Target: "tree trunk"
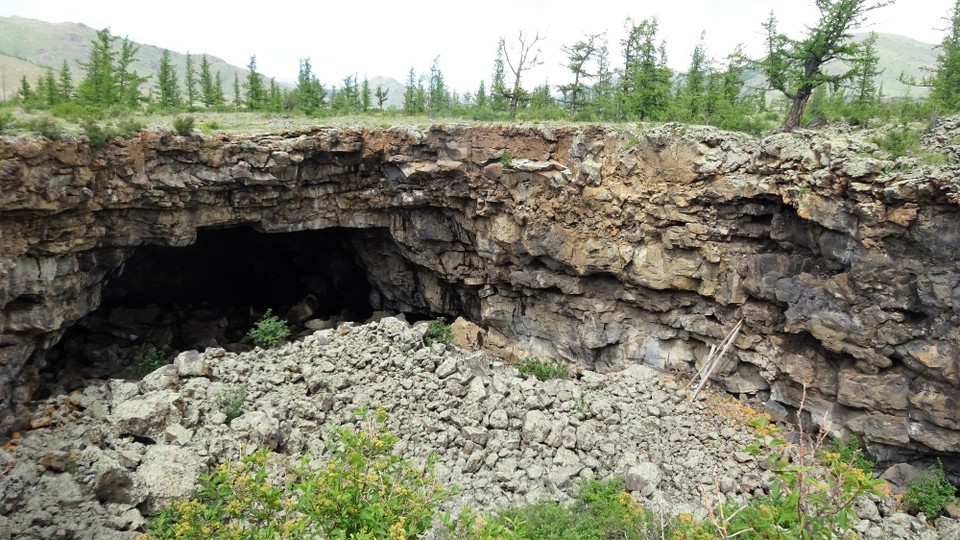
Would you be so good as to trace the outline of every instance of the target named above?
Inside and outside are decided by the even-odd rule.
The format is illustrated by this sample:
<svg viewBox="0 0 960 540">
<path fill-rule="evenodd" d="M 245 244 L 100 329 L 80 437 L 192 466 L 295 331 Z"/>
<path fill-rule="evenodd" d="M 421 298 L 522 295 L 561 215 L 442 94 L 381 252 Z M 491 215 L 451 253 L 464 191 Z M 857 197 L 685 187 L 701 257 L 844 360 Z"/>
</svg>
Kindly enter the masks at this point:
<svg viewBox="0 0 960 540">
<path fill-rule="evenodd" d="M 806 105 L 811 95 L 813 88 L 802 87 L 793 98 L 790 111 L 781 128 L 782 131 L 792 131 L 800 126 L 803 113 Z"/>
</svg>

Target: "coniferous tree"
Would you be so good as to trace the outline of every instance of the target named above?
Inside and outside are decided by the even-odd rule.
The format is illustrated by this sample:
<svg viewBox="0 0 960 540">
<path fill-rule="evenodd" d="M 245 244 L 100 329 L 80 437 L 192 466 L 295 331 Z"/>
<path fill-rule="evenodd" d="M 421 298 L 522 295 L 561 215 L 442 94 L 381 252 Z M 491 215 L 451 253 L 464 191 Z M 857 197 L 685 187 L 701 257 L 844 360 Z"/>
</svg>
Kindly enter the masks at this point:
<svg viewBox="0 0 960 540">
<path fill-rule="evenodd" d="M 484 109 L 487 105 L 488 99 L 484 80 L 481 80 L 478 88 L 476 93 L 473 98 L 474 106 L 478 109 Z"/>
<path fill-rule="evenodd" d="M 427 96 L 428 106 L 431 114 L 440 114 L 446 111 L 450 105 L 450 97 L 449 92 L 446 86 L 443 74 L 439 67 L 439 56 L 436 56 L 431 66 L 429 75 Z"/>
<path fill-rule="evenodd" d="M 245 87 L 245 105 L 248 110 L 261 110 L 266 106 L 268 98 L 267 92 L 261 75 L 257 71 L 256 58 L 253 54 L 247 67 L 248 71 L 247 80 Z"/>
<path fill-rule="evenodd" d="M 368 80 L 366 76 L 365 77 L 362 84 L 360 95 L 360 103 L 362 112 L 367 112 L 371 106 L 372 102 L 372 95 Z"/>
<path fill-rule="evenodd" d="M 497 112 L 503 112 L 507 111 L 509 103 L 507 97 L 507 92 L 505 78 L 505 65 L 503 55 L 503 51 L 505 48 L 504 38 L 500 38 L 494 63 L 494 68 L 491 80 L 490 94 L 492 103 L 493 110 Z"/>
<path fill-rule="evenodd" d="M 169 50 L 164 49 L 161 56 L 161 60 L 158 68 L 156 89 L 158 96 L 158 105 L 163 109 L 167 110 L 176 108 L 181 105 L 181 97 L 177 74 L 172 63 Z"/>
<path fill-rule="evenodd" d="M 239 109 L 242 105 L 241 96 L 241 92 L 239 78 L 238 74 L 235 72 L 234 82 L 233 86 L 234 94 L 234 100 L 233 104 L 234 108 Z"/>
<path fill-rule="evenodd" d="M 20 87 L 17 94 L 18 99 L 25 104 L 30 104 L 35 100 L 35 96 L 34 91 L 31 87 L 25 75 L 20 78 Z"/>
<path fill-rule="evenodd" d="M 33 101 L 29 104 L 42 107 L 46 106 L 46 97 L 47 93 L 46 88 L 46 78 L 44 73 L 38 77 L 32 93 Z"/>
<path fill-rule="evenodd" d="M 116 96 L 118 104 L 133 108 L 138 106 L 142 100 L 141 85 L 147 81 L 147 77 L 143 77 L 133 71 L 133 66 L 137 59 L 140 47 L 125 37 L 121 41 L 120 51 L 117 56 L 116 79 Z"/>
<path fill-rule="evenodd" d="M 948 16 L 949 24 L 946 35 L 939 46 L 939 51 L 933 76 L 927 82 L 931 89 L 930 98 L 948 112 L 955 112 L 960 110 L 960 0 L 956 0 Z"/>
<path fill-rule="evenodd" d="M 424 102 L 420 99 L 422 87 L 419 85 L 413 66 L 409 71 L 405 87 L 403 102 L 403 109 L 404 113 L 409 115 L 422 114 L 425 110 Z"/>
<path fill-rule="evenodd" d="M 188 107 L 193 108 L 199 97 L 197 85 L 198 83 L 196 71 L 193 58 L 189 50 L 186 54 L 185 75 L 186 102 Z"/>
<path fill-rule="evenodd" d="M 627 35 L 623 42 L 625 62 L 621 77 L 621 93 L 620 100 L 623 113 L 628 117 L 644 120 L 658 119 L 669 106 L 672 84 L 672 70 L 667 66 L 664 40 L 657 46 L 659 23 L 657 18 L 653 17 L 636 24 L 629 18 L 626 23 Z"/>
<path fill-rule="evenodd" d="M 807 103 L 816 87 L 826 84 L 836 86 L 851 80 L 855 74 L 854 67 L 835 74 L 827 73 L 821 68 L 833 59 L 854 63 L 860 46 L 850 40 L 851 31 L 861 26 L 867 13 L 890 4 L 893 0 L 879 0 L 871 2 L 867 0 L 816 0 L 816 5 L 820 13 L 820 19 L 816 25 L 807 27 L 807 36 L 798 40 L 789 38 L 777 30 L 777 21 L 772 11 L 763 26 L 766 36 L 766 57 L 759 63 L 771 89 L 779 91 L 791 101 L 790 110 L 781 128 L 788 131 L 799 127 Z"/>
<path fill-rule="evenodd" d="M 598 46 L 596 57 L 596 74 L 592 88 L 593 100 L 592 107 L 599 118 L 608 120 L 616 118 L 616 111 L 614 75 L 610 65 L 608 44 L 605 37 Z"/>
<path fill-rule="evenodd" d="M 273 76 L 270 80 L 269 95 L 269 111 L 278 112 L 282 109 L 282 93 Z"/>
<path fill-rule="evenodd" d="M 42 96 L 46 104 L 46 106 L 51 107 L 60 102 L 59 95 L 57 88 L 56 78 L 53 69 L 48 67 L 45 72 L 44 77 L 44 87 L 45 95 Z"/>
<path fill-rule="evenodd" d="M 214 106 L 223 106 L 225 103 L 225 97 L 221 75 L 220 71 L 217 71 L 215 75 L 214 88 L 214 92 L 212 98 L 212 102 Z M 237 92 L 239 92 L 239 88 L 237 86 Z M 235 84 L 237 82 L 235 78 Z"/>
<path fill-rule="evenodd" d="M 213 76 L 210 70 L 210 64 L 205 54 L 201 56 L 198 79 L 199 87 L 199 95 L 201 103 L 208 108 L 213 107 L 213 95 L 214 91 L 213 80 Z"/>
<path fill-rule="evenodd" d="M 72 75 L 66 60 L 64 60 L 58 74 L 58 79 L 57 92 L 61 101 L 68 101 L 72 99 L 74 91 Z"/>
<path fill-rule="evenodd" d="M 383 87 L 379 82 L 375 91 L 375 96 L 377 100 L 379 110 L 382 111 L 387 100 L 388 99 L 389 89 Z"/>
<path fill-rule="evenodd" d="M 323 106 L 326 92 L 313 72 L 309 57 L 300 60 L 300 65 L 296 90 L 297 100 L 300 108 L 309 114 Z"/>
<path fill-rule="evenodd" d="M 876 45 L 878 37 L 877 32 L 870 32 L 860 45 L 860 49 L 855 61 L 853 87 L 854 92 L 853 102 L 860 105 L 875 104 L 878 100 L 878 89 L 876 81 L 876 77 L 882 74 L 884 70 L 879 68 L 880 59 Z"/>
<path fill-rule="evenodd" d="M 690 66 L 684 77 L 679 100 L 684 119 L 695 121 L 704 121 L 704 115 L 706 107 L 707 95 L 706 95 L 708 80 L 712 71 L 705 47 L 705 33 L 701 33 L 700 37 L 692 53 Z"/>
<path fill-rule="evenodd" d="M 584 39 L 576 42 L 572 45 L 560 47 L 567 56 L 567 67 L 573 76 L 573 82 L 558 87 L 564 97 L 568 112 L 572 115 L 576 115 L 587 96 L 589 89 L 587 82 L 596 75 L 590 72 L 590 63 L 598 49 L 597 43 L 602 36 L 600 33 L 593 35 L 586 35 Z"/>
<path fill-rule="evenodd" d="M 115 91 L 114 54 L 112 50 L 113 44 L 116 38 L 110 34 L 109 28 L 97 32 L 97 37 L 93 40 L 88 62 L 78 62 L 85 72 L 85 76 L 77 88 L 77 99 L 82 104 L 95 107 L 107 107 L 115 102 Z"/>
</svg>

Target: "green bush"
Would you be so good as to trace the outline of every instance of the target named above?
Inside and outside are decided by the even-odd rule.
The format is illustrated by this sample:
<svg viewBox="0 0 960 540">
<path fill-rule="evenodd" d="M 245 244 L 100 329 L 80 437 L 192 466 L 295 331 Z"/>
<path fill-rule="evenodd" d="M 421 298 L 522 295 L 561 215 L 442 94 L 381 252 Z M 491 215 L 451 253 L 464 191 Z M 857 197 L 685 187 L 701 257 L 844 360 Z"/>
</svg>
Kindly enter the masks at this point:
<svg viewBox="0 0 960 540">
<path fill-rule="evenodd" d="M 187 136 L 192 134 L 195 122 L 194 116 L 176 116 L 173 120 L 173 126 L 174 130 L 178 135 Z"/>
<path fill-rule="evenodd" d="M 127 117 L 129 118 L 122 118 L 117 124 L 116 131 L 119 136 L 125 138 L 130 138 L 146 128 L 144 123 L 136 119 Z"/>
<path fill-rule="evenodd" d="M 276 315 L 272 315 L 272 310 L 268 309 L 264 315 L 247 334 L 256 345 L 266 348 L 276 346 L 288 337 L 290 333 L 286 323 Z"/>
<path fill-rule="evenodd" d="M 444 488 L 434 480 L 432 459 L 421 470 L 393 453 L 397 439 L 386 431 L 386 412 L 379 409 L 373 416 L 361 411 L 361 429 L 336 428 L 328 446 L 330 455 L 324 464 L 314 464 L 306 457 L 297 464 L 290 464 L 282 457 L 263 449 L 243 458 L 239 464 L 224 464 L 201 478 L 200 487 L 192 499 L 175 502 L 149 522 L 148 531 L 150 538 L 199 540 L 208 538 L 229 539 L 353 539 L 358 540 L 418 538 L 430 528 L 436 509 L 444 497 Z"/>
<path fill-rule="evenodd" d="M 826 450 L 838 454 L 840 460 L 845 463 L 864 472 L 868 476 L 873 474 L 874 470 L 875 462 L 867 458 L 857 440 L 852 438 L 845 440 L 835 436 L 831 441 Z"/>
<path fill-rule="evenodd" d="M 439 317 L 429 325 L 424 336 L 424 342 L 428 345 L 435 343 L 449 344 L 453 339 L 453 332 L 451 326 L 447 323 L 443 317 Z"/>
<path fill-rule="evenodd" d="M 134 362 L 133 372 L 138 378 L 142 378 L 162 367 L 170 363 L 165 349 L 159 349 L 154 346 L 149 346 L 142 355 L 137 357 Z"/>
<path fill-rule="evenodd" d="M 95 148 L 103 147 L 112 139 L 117 135 L 116 131 L 108 127 L 105 127 L 91 118 L 85 118 L 81 124 L 81 126 L 88 139 L 91 146 Z"/>
<path fill-rule="evenodd" d="M 624 490 L 623 484 L 619 479 L 586 481 L 581 484 L 572 504 L 565 507 L 552 500 L 530 505 L 499 510 L 479 519 L 469 508 L 456 520 L 444 519 L 445 529 L 439 537 L 475 540 L 511 539 L 524 540 L 549 540 L 612 539 L 641 540 L 665 538 L 695 538 L 698 531 L 680 519 L 655 516 Z"/>
<path fill-rule="evenodd" d="M 501 156 L 500 162 L 503 167 L 511 167 L 513 160 L 513 156 L 509 151 L 505 151 Z"/>
<path fill-rule="evenodd" d="M 246 400 L 247 394 L 246 388 L 241 386 L 237 388 L 223 392 L 217 395 L 217 404 L 221 412 L 225 414 L 227 424 L 240 416 L 242 412 L 242 408 Z"/>
<path fill-rule="evenodd" d="M 63 136 L 63 129 L 61 124 L 50 116 L 43 115 L 29 121 L 25 125 L 27 130 L 40 135 L 51 140 L 60 140 Z"/>
<path fill-rule="evenodd" d="M 221 125 L 218 121 L 214 120 L 210 120 L 200 124 L 199 128 L 206 133 L 211 134 L 216 131 L 222 129 Z"/>
<path fill-rule="evenodd" d="M 874 138 L 872 142 L 878 145 L 881 149 L 885 151 L 894 159 L 904 156 L 918 153 L 920 148 L 920 132 L 906 127 L 889 130 L 883 137 Z"/>
<path fill-rule="evenodd" d="M 939 459 L 928 468 L 918 479 L 911 483 L 907 492 L 904 497 L 904 501 L 925 515 L 928 519 L 932 520 L 940 516 L 944 508 L 954 500 L 956 489 L 946 478 L 942 464 Z"/>
<path fill-rule="evenodd" d="M 0 134 L 9 133 L 17 125 L 16 120 L 12 112 L 8 111 L 0 111 Z"/>
<path fill-rule="evenodd" d="M 536 357 L 529 357 L 517 362 L 515 366 L 523 377 L 532 375 L 541 380 L 569 377 L 569 369 L 567 365 L 561 362 L 552 360 L 542 360 Z"/>
<path fill-rule="evenodd" d="M 727 506 L 729 518 L 716 522 L 722 537 L 733 535 L 746 540 L 769 538 L 796 538 L 804 540 L 828 540 L 843 538 L 856 518 L 851 508 L 854 502 L 863 495 L 880 495 L 883 481 L 872 477 L 863 470 L 854 466 L 839 453 L 830 451 L 824 446 L 826 434 L 822 433 L 812 442 L 802 442 L 788 450 L 789 444 L 782 438 L 782 429 L 770 423 L 767 418 L 758 418 L 748 423 L 754 430 L 755 442 L 746 448 L 748 453 L 766 457 L 767 467 L 775 476 L 768 495 L 756 498 L 742 510 Z M 793 535 L 783 536 L 782 531 L 790 531 Z"/>
</svg>

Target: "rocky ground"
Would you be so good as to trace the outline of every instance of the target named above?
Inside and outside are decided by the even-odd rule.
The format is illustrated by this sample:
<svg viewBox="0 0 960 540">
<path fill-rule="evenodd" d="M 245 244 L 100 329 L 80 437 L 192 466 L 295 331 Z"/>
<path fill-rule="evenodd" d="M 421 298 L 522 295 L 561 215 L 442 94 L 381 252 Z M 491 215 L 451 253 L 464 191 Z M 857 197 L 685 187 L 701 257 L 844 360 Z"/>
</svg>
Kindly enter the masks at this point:
<svg viewBox="0 0 960 540">
<path fill-rule="evenodd" d="M 448 510 L 468 504 L 484 509 L 548 498 L 566 501 L 580 478 L 619 476 L 645 505 L 703 516 L 702 495 L 744 500 L 761 491 L 768 480 L 752 456 L 742 450 L 753 438 L 742 422 L 749 411 L 729 399 L 706 395 L 689 402 L 682 384 L 668 374 L 638 365 L 608 375 L 583 370 L 572 379 L 543 381 L 519 376 L 515 368 L 485 354 L 442 345 L 423 346 L 424 324 L 411 326 L 395 317 L 376 322 L 319 331 L 273 350 L 256 349 L 235 355 L 222 349 L 182 352 L 175 361 L 140 380 L 91 380 L 84 388 L 38 403 L 29 429 L 0 449 L 0 539 L 19 538 L 133 539 L 143 530 L 145 515 L 174 498 L 189 495 L 199 475 L 210 465 L 237 458 L 241 448 L 269 447 L 290 455 L 321 455 L 331 426 L 357 423 L 354 408 L 384 406 L 390 413 L 390 430 L 401 438 L 399 452 L 418 463 L 431 453 L 439 456 L 436 471 L 443 482 L 463 489 L 447 506 Z M 857 529 L 867 538 L 960 538 L 960 522 L 942 517 L 932 529 L 922 519 L 903 513 L 892 498 L 860 501 Z M 239 416 L 227 422 L 231 398 L 242 398 Z"/>
</svg>

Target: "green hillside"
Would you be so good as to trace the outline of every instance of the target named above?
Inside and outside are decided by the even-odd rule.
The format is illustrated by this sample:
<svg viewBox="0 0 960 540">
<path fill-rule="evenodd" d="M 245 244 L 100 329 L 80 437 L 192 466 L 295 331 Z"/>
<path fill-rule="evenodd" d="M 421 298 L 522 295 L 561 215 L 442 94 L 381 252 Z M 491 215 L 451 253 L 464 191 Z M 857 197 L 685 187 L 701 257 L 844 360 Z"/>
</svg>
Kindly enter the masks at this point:
<svg viewBox="0 0 960 540">
<path fill-rule="evenodd" d="M 16 58 L 2 54 L 0 54 L 0 100 L 4 100 L 9 99 L 15 96 L 20 86 L 20 81 L 21 77 L 26 76 L 31 85 L 45 72 L 44 68 L 35 64 Z"/>
<path fill-rule="evenodd" d="M 89 54 L 91 41 L 95 38 L 97 30 L 78 23 L 54 23 L 14 16 L 10 17 L 0 17 L 0 54 L 41 67 L 49 66 L 58 69 L 66 59 L 77 82 L 82 75 L 82 71 L 76 61 L 85 61 Z M 143 75 L 155 73 L 159 65 L 162 52 L 162 48 L 140 43 L 139 59 L 134 70 Z M 238 75 L 242 81 L 246 74 L 246 70 L 229 64 L 221 59 L 208 55 L 212 73 L 220 71 L 226 95 L 232 95 L 233 76 Z M 32 69 L 20 63 L 19 68 L 9 68 L 15 76 L 11 87 L 10 80 L 4 83 L 9 98 L 11 88 L 15 92 L 21 75 L 26 74 L 32 85 L 36 78 L 26 71 Z M 186 55 L 171 50 L 171 58 L 181 75 L 185 67 Z M 123 36 L 122 29 L 110 29 L 116 35 Z M 201 52 L 193 53 L 198 67 Z"/>
<path fill-rule="evenodd" d="M 902 72 L 919 80 L 930 75 L 929 70 L 934 68 L 936 64 L 937 51 L 935 45 L 921 42 L 904 36 L 894 34 L 878 33 L 877 49 L 880 60 L 880 68 L 885 71 L 878 77 L 878 86 L 882 84 L 884 95 L 888 97 L 899 97 L 909 95 L 915 97 L 927 96 L 928 89 L 924 88 L 910 87 L 902 84 L 898 79 Z M 861 42 L 868 34 L 856 34 L 855 39 Z"/>
</svg>

